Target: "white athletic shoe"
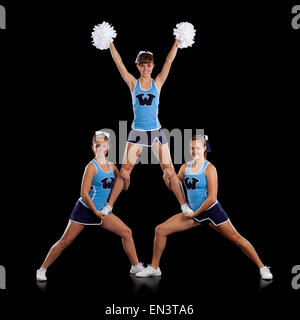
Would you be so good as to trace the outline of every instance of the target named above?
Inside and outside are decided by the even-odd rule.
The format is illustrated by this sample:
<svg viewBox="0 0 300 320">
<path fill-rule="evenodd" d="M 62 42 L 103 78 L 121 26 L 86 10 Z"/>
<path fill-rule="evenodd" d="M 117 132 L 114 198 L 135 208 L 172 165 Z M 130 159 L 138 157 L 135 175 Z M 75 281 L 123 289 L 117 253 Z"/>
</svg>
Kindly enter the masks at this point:
<svg viewBox="0 0 300 320">
<path fill-rule="evenodd" d="M 136 277 L 144 278 L 151 277 L 157 277 L 161 276 L 162 273 L 161 272 L 160 268 L 156 269 L 155 270 L 152 266 L 148 265 L 149 266 L 142 271 L 138 273 L 136 273 Z"/>
<path fill-rule="evenodd" d="M 144 270 L 145 268 L 143 265 L 143 263 L 138 263 L 140 264 L 131 267 L 130 274 L 135 274 Z"/>
<path fill-rule="evenodd" d="M 185 203 L 185 204 L 181 206 L 181 209 L 183 213 L 188 213 L 189 214 L 193 213 L 193 210 L 189 207 L 187 203 Z"/>
<path fill-rule="evenodd" d="M 36 273 L 36 277 L 37 281 L 47 281 L 46 273 L 47 269 L 40 268 L 42 269 L 38 269 Z"/>
<path fill-rule="evenodd" d="M 262 268 L 261 267 L 260 272 L 261 278 L 264 280 L 272 280 L 273 278 L 273 276 L 269 269 L 271 268 L 266 266 Z"/>
<path fill-rule="evenodd" d="M 107 203 L 102 209 L 100 212 L 107 215 L 111 213 L 113 208 L 109 205 Z"/>
</svg>

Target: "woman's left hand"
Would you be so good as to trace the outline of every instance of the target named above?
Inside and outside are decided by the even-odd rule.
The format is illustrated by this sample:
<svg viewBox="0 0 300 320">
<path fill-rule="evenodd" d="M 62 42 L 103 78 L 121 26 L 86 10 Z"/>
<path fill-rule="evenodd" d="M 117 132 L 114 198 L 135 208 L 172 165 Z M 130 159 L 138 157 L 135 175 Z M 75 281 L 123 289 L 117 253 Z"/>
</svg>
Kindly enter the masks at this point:
<svg viewBox="0 0 300 320">
<path fill-rule="evenodd" d="M 108 215 L 103 213 L 99 211 L 98 210 L 98 215 L 101 220 L 106 219 L 104 218 L 108 216 Z"/>
</svg>

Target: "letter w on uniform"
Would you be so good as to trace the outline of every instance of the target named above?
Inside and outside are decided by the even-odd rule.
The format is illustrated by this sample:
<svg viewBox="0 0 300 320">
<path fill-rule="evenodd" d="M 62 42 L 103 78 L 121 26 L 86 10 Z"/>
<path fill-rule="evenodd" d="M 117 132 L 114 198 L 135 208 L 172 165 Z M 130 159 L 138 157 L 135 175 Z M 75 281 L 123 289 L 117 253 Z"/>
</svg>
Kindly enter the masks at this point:
<svg viewBox="0 0 300 320">
<path fill-rule="evenodd" d="M 153 100 L 155 97 L 155 95 L 151 94 L 147 94 L 148 98 L 143 95 L 145 94 L 139 94 L 135 96 L 139 100 L 139 104 L 142 106 L 146 106 L 145 105 L 149 106 L 152 105 Z"/>
<path fill-rule="evenodd" d="M 115 178 L 111 178 L 111 181 L 108 181 L 108 178 L 104 178 L 106 179 L 102 179 L 101 181 L 103 185 L 103 189 L 112 189 L 113 186 L 115 181 Z"/>
<path fill-rule="evenodd" d="M 186 188 L 189 190 L 194 190 L 196 189 L 196 185 L 199 181 L 198 179 L 194 178 L 192 178 L 192 182 L 191 183 L 190 178 L 186 178 L 185 181 Z"/>
</svg>

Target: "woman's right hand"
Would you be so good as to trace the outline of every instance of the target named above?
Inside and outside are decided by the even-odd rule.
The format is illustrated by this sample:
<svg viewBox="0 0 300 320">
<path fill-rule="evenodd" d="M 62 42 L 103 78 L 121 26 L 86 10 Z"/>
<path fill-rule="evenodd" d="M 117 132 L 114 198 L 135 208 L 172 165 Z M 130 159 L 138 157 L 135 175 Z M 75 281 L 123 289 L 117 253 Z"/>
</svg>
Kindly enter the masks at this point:
<svg viewBox="0 0 300 320">
<path fill-rule="evenodd" d="M 192 213 L 187 212 L 183 212 L 183 215 L 187 218 L 191 219 L 194 218 L 194 214 L 193 216 L 194 212 Z"/>
</svg>

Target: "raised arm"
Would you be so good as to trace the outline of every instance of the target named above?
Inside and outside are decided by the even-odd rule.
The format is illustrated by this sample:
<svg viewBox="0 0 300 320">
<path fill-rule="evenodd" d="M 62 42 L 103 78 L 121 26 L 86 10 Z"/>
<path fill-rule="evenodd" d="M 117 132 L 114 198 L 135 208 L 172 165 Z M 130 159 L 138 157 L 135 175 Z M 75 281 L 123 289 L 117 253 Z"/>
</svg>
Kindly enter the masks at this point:
<svg viewBox="0 0 300 320">
<path fill-rule="evenodd" d="M 123 79 L 129 87 L 131 92 L 133 91 L 137 81 L 133 75 L 128 72 L 124 64 L 123 63 L 121 58 L 112 41 L 110 44 L 110 51 L 113 59 Z"/>
<path fill-rule="evenodd" d="M 179 40 L 176 40 L 174 44 L 166 59 L 162 69 L 155 79 L 155 83 L 158 89 L 159 90 L 160 90 L 168 76 L 172 63 L 174 60 L 176 56 L 178 48 Z"/>
</svg>

